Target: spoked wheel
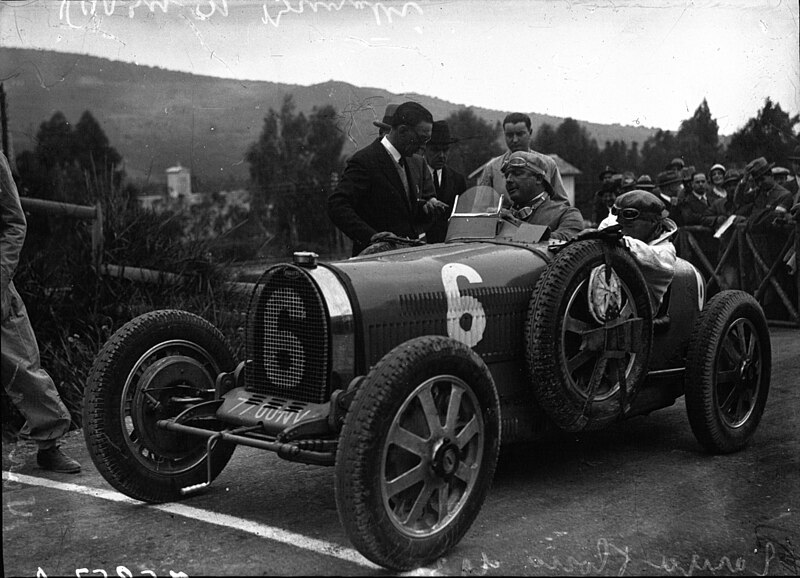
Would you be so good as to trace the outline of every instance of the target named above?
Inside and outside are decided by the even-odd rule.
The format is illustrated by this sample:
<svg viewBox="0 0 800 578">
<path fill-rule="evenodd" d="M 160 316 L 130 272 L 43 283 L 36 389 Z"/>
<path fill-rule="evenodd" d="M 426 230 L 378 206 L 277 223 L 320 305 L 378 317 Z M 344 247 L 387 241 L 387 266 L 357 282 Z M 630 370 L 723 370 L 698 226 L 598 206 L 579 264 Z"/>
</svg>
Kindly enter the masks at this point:
<svg viewBox="0 0 800 578">
<path fill-rule="evenodd" d="M 701 314 L 690 341 L 685 384 L 687 412 L 692 429 L 699 442 L 709 451 L 715 453 L 729 453 L 743 448 L 758 426 L 765 407 L 769 389 L 771 369 L 771 347 L 766 319 L 757 301 L 751 295 L 738 291 L 724 291 L 714 296 Z"/>
<path fill-rule="evenodd" d="M 484 363 L 465 345 L 445 337 L 422 337 L 396 347 L 380 361 L 361 384 L 347 415 L 339 446 L 336 464 L 336 496 L 340 517 L 351 541 L 370 560 L 396 570 L 410 569 L 433 561 L 458 543 L 478 514 L 491 482 L 499 448 L 499 403 L 490 374 Z"/>
<path fill-rule="evenodd" d="M 152 312 L 133 319 L 114 334 L 99 353 L 91 370 L 85 393 L 84 416 L 84 433 L 91 457 L 100 472 L 112 486 L 129 496 L 145 501 L 158 502 L 179 498 L 183 488 L 205 482 L 208 477 L 206 439 L 165 430 L 156 425 L 159 420 L 174 418 L 179 415 L 188 419 L 204 419 L 206 426 L 216 423 L 196 408 L 214 399 L 214 385 L 217 374 L 235 367 L 235 357 L 223 336 L 205 320 L 188 312 L 170 310 Z M 235 446 L 225 443 L 214 445 L 211 458 L 212 478 L 219 474 L 230 458 Z"/>
<path fill-rule="evenodd" d="M 574 243 L 561 250 L 538 280 L 530 306 L 526 328 L 528 363 L 534 395 L 541 406 L 559 427 L 567 431 L 577 431 L 600 428 L 617 419 L 632 402 L 645 376 L 652 342 L 652 314 L 647 287 L 632 257 L 622 248 L 598 240 Z"/>
</svg>

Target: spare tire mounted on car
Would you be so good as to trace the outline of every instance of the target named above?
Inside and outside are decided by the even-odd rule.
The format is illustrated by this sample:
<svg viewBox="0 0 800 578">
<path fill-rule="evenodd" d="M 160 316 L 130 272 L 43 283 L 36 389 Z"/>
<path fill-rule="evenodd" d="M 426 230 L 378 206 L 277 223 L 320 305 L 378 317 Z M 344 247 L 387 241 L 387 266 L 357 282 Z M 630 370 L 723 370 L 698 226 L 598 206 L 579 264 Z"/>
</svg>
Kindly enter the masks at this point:
<svg viewBox="0 0 800 578">
<path fill-rule="evenodd" d="M 627 249 L 614 240 L 590 240 L 571 243 L 559 251 L 537 282 L 531 299 L 526 326 L 528 368 L 535 398 L 548 415 L 561 429 L 573 432 L 598 429 L 623 417 L 645 378 L 652 344 L 653 317 L 646 283 L 637 265 Z"/>
</svg>

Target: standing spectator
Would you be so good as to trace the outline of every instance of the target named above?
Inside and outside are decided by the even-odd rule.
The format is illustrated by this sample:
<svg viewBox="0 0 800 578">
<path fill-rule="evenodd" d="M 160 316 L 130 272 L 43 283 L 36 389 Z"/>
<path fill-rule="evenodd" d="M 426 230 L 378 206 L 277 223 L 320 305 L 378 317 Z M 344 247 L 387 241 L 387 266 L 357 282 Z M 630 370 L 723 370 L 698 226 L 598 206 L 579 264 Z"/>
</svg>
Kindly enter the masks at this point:
<svg viewBox="0 0 800 578">
<path fill-rule="evenodd" d="M 548 165 L 536 154 L 529 151 L 518 151 L 511 153 L 503 165 L 502 172 L 505 177 L 505 187 L 512 204 L 512 217 L 531 224 L 549 226 L 551 239 L 567 240 L 578 234 L 583 228 L 583 219 L 579 210 L 562 201 L 552 200 L 551 195 L 553 191 L 547 176 Z"/>
<path fill-rule="evenodd" d="M 729 168 L 725 173 L 723 181 L 723 186 L 726 192 L 726 196 L 715 200 L 711 203 L 710 212 L 713 218 L 714 218 L 712 228 L 716 229 L 724 223 L 730 215 L 735 214 L 738 207 L 734 204 L 735 190 L 737 185 L 741 179 L 741 172 Z M 738 216 L 735 222 L 740 222 L 746 218 L 743 216 Z"/>
<path fill-rule="evenodd" d="M 424 148 L 424 156 L 432 176 L 436 197 L 452 209 L 456 197 L 467 189 L 465 176 L 446 165 L 447 157 L 450 146 L 459 141 L 451 137 L 449 127 L 446 121 L 435 121 L 433 125 L 431 138 Z M 444 242 L 447 233 L 448 213 L 439 214 L 434 223 L 426 232 L 426 239 L 428 243 L 437 243 Z"/>
<path fill-rule="evenodd" d="M 5 154 L 0 153 L 0 210 L 2 214 L 0 237 L 0 334 L 2 338 L 0 348 L 1 356 L 0 373 L 6 393 L 26 420 L 20 433 L 21 437 L 35 440 L 38 447 L 37 463 L 40 468 L 61 473 L 79 473 L 81 465 L 61 450 L 57 442 L 69 429 L 71 420 L 69 412 L 61 400 L 52 378 L 40 365 L 40 355 L 34 332 L 28 317 L 26 308 L 12 281 L 26 235 L 27 223 Z"/>
<path fill-rule="evenodd" d="M 690 193 L 685 196 L 683 200 L 678 206 L 678 211 L 679 219 L 677 223 L 680 226 L 687 226 L 700 225 L 708 227 L 712 227 L 714 223 L 710 210 L 711 201 L 707 192 L 707 182 L 705 174 L 701 172 L 695 172 L 692 176 L 692 189 Z"/>
<path fill-rule="evenodd" d="M 712 166 L 709 171 L 709 177 L 711 181 L 711 192 L 713 192 L 716 198 L 724 198 L 727 194 L 727 193 L 724 187 L 724 179 L 726 168 L 721 164 L 717 163 Z"/>
<path fill-rule="evenodd" d="M 332 222 L 353 241 L 353 256 L 359 254 L 381 233 L 389 233 L 414 240 L 431 224 L 438 213 L 443 213 L 448 207 L 436 199 L 431 175 L 424 158 L 414 153 L 431 138 L 433 121 L 429 111 L 416 102 L 405 102 L 398 106 L 393 116 L 390 133 L 353 154 L 348 161 L 342 177 L 333 193 L 328 197 L 328 213 Z"/>
<path fill-rule="evenodd" d="M 657 176 L 657 187 L 652 191 L 665 205 L 672 220 L 677 222 L 678 216 L 678 205 L 682 200 L 684 196 L 684 189 L 679 171 L 673 169 L 661 172 Z"/>
<path fill-rule="evenodd" d="M 749 162 L 744 171 L 753 180 L 754 188 L 743 194 L 743 201 L 744 209 L 753 227 L 770 224 L 775 217 L 785 215 L 792 207 L 792 195 L 785 189 L 777 185 L 771 171 L 773 164 L 768 163 L 764 157 L 760 157 Z"/>
<path fill-rule="evenodd" d="M 595 226 L 601 222 L 608 216 L 610 207 L 612 206 L 617 196 L 618 192 L 613 178 L 617 171 L 613 168 L 609 166 L 605 166 L 601 171 L 598 176 L 601 186 L 599 190 L 595 192 L 591 221 Z"/>
<path fill-rule="evenodd" d="M 504 118 L 503 125 L 504 136 L 508 151 L 502 155 L 489 160 L 478 180 L 476 185 L 490 186 L 502 194 L 505 181 L 501 168 L 511 154 L 518 151 L 524 151 L 529 152 L 539 157 L 542 163 L 546 168 L 547 178 L 553 190 L 552 200 L 557 201 L 569 202 L 557 164 L 551 157 L 533 150 L 530 146 L 532 134 L 530 117 L 523 113 L 511 113 Z"/>
</svg>

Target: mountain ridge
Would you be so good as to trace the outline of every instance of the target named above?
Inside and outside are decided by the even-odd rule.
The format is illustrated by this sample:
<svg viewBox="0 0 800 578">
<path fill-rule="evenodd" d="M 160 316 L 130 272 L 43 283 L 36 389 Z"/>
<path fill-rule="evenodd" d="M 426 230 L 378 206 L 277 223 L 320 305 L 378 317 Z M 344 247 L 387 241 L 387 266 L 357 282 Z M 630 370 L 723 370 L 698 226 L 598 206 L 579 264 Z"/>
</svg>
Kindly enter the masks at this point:
<svg viewBox="0 0 800 578">
<path fill-rule="evenodd" d="M 128 175 L 138 181 L 165 182 L 165 168 L 178 164 L 189 167 L 200 182 L 215 186 L 234 185 L 248 178 L 249 169 L 244 157 L 248 147 L 259 138 L 265 117 L 270 108 L 279 110 L 285 94 L 292 94 L 297 112 L 310 113 L 314 106 L 333 104 L 340 116 L 340 125 L 348 137 L 344 152 L 348 155 L 372 141 L 378 133 L 371 121 L 381 118 L 387 103 L 413 99 L 426 106 L 437 120 L 468 106 L 417 93 L 398 94 L 376 87 L 361 87 L 333 79 L 308 86 L 265 81 L 211 77 L 80 54 L 17 48 L 1 48 L 0 53 L 0 76 L 8 96 L 9 124 L 16 153 L 33 147 L 38 127 L 60 109 L 71 123 L 76 123 L 85 109 L 89 110 L 123 158 Z M 602 147 L 606 141 L 623 140 L 628 146 L 635 141 L 641 144 L 659 129 L 615 124 L 607 125 L 576 119 Z M 506 115 L 506 111 L 469 106 L 477 115 L 494 125 Z M 530 112 L 533 131 L 546 122 L 556 128 L 564 118 Z M 579 160 L 567 159 L 579 167 Z"/>
</svg>

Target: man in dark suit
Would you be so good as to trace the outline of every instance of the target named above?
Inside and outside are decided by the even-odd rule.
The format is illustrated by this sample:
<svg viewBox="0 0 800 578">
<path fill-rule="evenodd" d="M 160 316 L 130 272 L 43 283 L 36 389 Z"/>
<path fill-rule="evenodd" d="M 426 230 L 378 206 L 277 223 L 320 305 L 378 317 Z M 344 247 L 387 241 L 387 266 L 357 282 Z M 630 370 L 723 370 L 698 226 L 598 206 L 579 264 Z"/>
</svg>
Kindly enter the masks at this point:
<svg viewBox="0 0 800 578">
<path fill-rule="evenodd" d="M 424 146 L 424 156 L 432 175 L 436 198 L 448 205 L 448 212 L 438 216 L 431 227 L 426 232 L 426 242 L 431 243 L 437 243 L 444 242 L 447 233 L 448 217 L 457 196 L 463 193 L 467 189 L 465 176 L 446 165 L 447 156 L 450 146 L 458 141 L 451 137 L 449 127 L 446 121 L 435 121 L 433 125 L 431 140 Z"/>
<path fill-rule="evenodd" d="M 447 206 L 435 198 L 431 174 L 422 156 L 414 154 L 431 138 L 433 122 L 431 113 L 416 102 L 405 102 L 398 106 L 392 118 L 391 130 L 387 135 L 353 154 L 348 161 L 340 182 L 328 199 L 328 215 L 332 222 L 353 241 L 353 256 L 357 255 L 385 232 L 415 240 L 431 224 L 437 215 L 446 212 Z"/>
</svg>

